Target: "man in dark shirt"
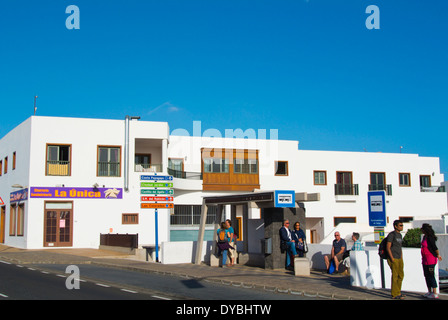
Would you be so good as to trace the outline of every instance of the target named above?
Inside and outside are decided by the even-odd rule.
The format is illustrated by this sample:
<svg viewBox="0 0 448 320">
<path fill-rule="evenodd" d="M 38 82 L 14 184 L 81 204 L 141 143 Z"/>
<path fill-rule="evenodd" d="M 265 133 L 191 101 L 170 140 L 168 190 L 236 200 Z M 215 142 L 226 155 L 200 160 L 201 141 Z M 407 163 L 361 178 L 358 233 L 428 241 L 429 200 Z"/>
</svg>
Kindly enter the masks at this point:
<svg viewBox="0 0 448 320">
<path fill-rule="evenodd" d="M 395 230 L 387 235 L 387 241 L 386 250 L 388 254 L 387 262 L 391 269 L 392 276 L 391 283 L 391 294 L 393 299 L 404 299 L 405 296 L 401 294 L 401 289 L 402 283 L 404 276 L 404 268 L 402 252 L 402 236 L 400 232 L 403 230 L 403 222 L 400 220 L 395 220 L 393 224 Z"/>
<path fill-rule="evenodd" d="M 335 240 L 333 242 L 331 253 L 330 255 L 325 255 L 324 260 L 328 271 L 330 267 L 331 260 L 333 260 L 335 264 L 335 270 L 336 274 L 338 272 L 339 264 L 343 259 L 343 254 L 345 251 L 347 246 L 345 240 L 340 237 L 340 234 L 337 230 L 334 235 L 335 236 Z"/>
</svg>

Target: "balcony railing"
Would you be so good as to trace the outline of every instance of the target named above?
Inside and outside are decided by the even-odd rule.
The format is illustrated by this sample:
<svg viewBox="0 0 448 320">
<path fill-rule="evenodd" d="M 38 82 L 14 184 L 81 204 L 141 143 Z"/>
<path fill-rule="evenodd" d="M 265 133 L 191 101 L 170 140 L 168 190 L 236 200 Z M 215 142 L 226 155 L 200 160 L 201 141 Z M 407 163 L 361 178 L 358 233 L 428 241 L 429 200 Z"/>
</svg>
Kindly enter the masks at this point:
<svg viewBox="0 0 448 320">
<path fill-rule="evenodd" d="M 359 191 L 358 184 L 335 184 L 335 195 L 359 195 Z"/>
<path fill-rule="evenodd" d="M 71 175 L 70 170 L 70 161 L 47 161 L 47 170 L 46 172 L 48 176 L 69 176 Z"/>
<path fill-rule="evenodd" d="M 386 195 L 391 196 L 392 194 L 392 185 L 388 184 L 389 185 L 381 184 L 369 184 L 369 191 L 379 191 L 384 190 L 386 191 Z"/>
<path fill-rule="evenodd" d="M 135 172 L 162 172 L 163 170 L 163 165 L 161 164 L 135 164 Z"/>
<path fill-rule="evenodd" d="M 429 187 L 420 187 L 421 192 L 446 192 L 446 187 L 444 186 L 433 186 Z"/>
<path fill-rule="evenodd" d="M 118 162 L 98 162 L 98 176 L 111 177 L 120 177 L 120 163 Z"/>
<path fill-rule="evenodd" d="M 202 174 L 203 173 L 193 172 L 188 172 L 176 170 L 169 168 L 168 169 L 168 174 L 171 175 L 176 178 L 184 179 L 201 180 L 203 179 Z"/>
</svg>

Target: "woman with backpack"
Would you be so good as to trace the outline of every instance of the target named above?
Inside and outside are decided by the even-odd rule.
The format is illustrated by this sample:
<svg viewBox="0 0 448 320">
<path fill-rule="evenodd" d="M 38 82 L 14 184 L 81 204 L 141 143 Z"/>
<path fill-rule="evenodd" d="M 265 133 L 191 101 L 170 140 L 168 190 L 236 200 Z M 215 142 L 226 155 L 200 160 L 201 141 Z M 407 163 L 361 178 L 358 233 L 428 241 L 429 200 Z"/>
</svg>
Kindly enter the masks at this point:
<svg viewBox="0 0 448 320">
<path fill-rule="evenodd" d="M 425 278 L 428 289 L 428 293 L 423 296 L 430 299 L 438 299 L 437 288 L 437 283 L 435 277 L 435 269 L 437 262 L 437 260 L 441 261 L 442 259 L 437 248 L 436 243 L 437 237 L 434 232 L 431 225 L 424 223 L 421 228 L 424 235 L 421 244 L 422 264 Z"/>
<path fill-rule="evenodd" d="M 218 239 L 217 244 L 219 251 L 218 250 L 218 255 L 219 257 L 222 253 L 222 267 L 226 267 L 227 257 L 227 256 L 229 249 L 233 249 L 233 248 L 229 243 L 230 239 L 230 235 L 227 229 L 226 222 L 222 222 L 221 224 L 221 228 L 217 230 Z"/>
</svg>

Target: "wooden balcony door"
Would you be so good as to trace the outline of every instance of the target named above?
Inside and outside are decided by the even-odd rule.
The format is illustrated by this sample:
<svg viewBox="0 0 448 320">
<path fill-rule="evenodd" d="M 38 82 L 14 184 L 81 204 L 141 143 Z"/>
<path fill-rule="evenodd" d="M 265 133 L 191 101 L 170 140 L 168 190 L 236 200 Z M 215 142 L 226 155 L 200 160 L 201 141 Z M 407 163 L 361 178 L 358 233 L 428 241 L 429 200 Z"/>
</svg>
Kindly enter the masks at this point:
<svg viewBox="0 0 448 320">
<path fill-rule="evenodd" d="M 44 247 L 67 247 L 72 246 L 73 230 L 73 210 L 69 202 L 69 205 L 60 204 L 58 209 L 58 204 L 46 204 L 44 219 Z"/>
</svg>

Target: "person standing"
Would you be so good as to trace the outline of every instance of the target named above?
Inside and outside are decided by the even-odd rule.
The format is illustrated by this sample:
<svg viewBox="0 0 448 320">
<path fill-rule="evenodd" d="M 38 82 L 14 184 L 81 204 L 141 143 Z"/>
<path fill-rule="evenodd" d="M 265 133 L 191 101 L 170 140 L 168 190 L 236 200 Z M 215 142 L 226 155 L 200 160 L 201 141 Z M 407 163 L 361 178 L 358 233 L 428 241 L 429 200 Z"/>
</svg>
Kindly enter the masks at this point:
<svg viewBox="0 0 448 320">
<path fill-rule="evenodd" d="M 221 228 L 217 230 L 218 239 L 217 244 L 219 250 L 218 251 L 218 256 L 222 255 L 222 266 L 223 268 L 227 266 L 227 258 L 228 250 L 233 248 L 229 243 L 230 239 L 228 230 L 225 222 L 221 222 Z"/>
<path fill-rule="evenodd" d="M 236 244 L 236 237 L 235 232 L 232 226 L 231 227 L 232 224 L 230 219 L 227 219 L 226 222 L 227 231 L 229 236 L 229 243 L 232 248 L 229 248 L 229 254 L 230 262 L 231 260 L 230 266 L 232 266 L 235 264 L 235 260 L 237 255 Z"/>
<path fill-rule="evenodd" d="M 436 244 L 437 237 L 431 225 L 424 223 L 421 228 L 423 235 L 424 235 L 421 244 L 422 264 L 425 278 L 428 290 L 428 292 L 423 296 L 430 299 L 438 299 L 437 288 L 437 284 L 434 271 L 438 260 L 441 262 L 442 258 L 439 254 L 438 248 Z"/>
<path fill-rule="evenodd" d="M 386 251 L 388 255 L 387 261 L 392 273 L 391 282 L 391 295 L 393 299 L 403 299 L 406 297 L 401 292 L 402 283 L 404 276 L 404 266 L 402 252 L 402 237 L 401 232 L 403 229 L 403 222 L 400 220 L 393 221 L 394 231 L 389 233 L 387 237 Z"/>
</svg>

